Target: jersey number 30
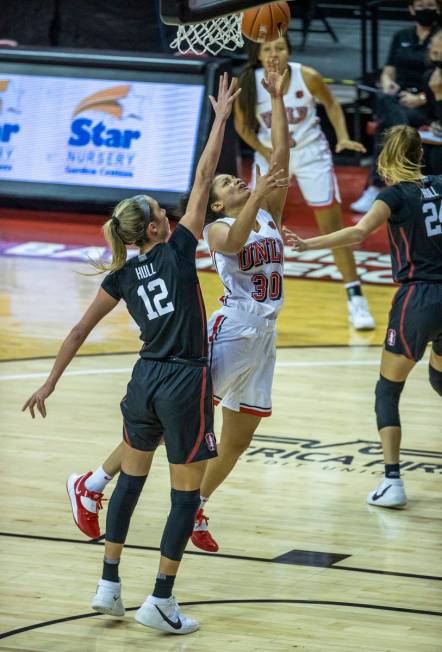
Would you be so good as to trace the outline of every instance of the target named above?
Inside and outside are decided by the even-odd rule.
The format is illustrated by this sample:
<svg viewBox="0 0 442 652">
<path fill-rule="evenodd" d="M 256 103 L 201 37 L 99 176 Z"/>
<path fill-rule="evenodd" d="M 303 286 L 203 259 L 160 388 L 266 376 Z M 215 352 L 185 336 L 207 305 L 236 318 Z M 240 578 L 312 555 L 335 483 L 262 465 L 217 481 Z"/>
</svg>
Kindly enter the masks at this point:
<svg viewBox="0 0 442 652">
<path fill-rule="evenodd" d="M 281 275 L 277 272 L 272 272 L 268 278 L 264 273 L 254 274 L 251 280 L 255 287 L 255 291 L 252 294 L 253 299 L 259 302 L 264 302 L 268 298 L 274 301 L 281 299 L 282 289 L 282 282 Z"/>
<path fill-rule="evenodd" d="M 151 293 L 158 288 L 160 290 L 150 298 L 146 292 L 145 288 L 142 284 L 138 287 L 137 294 L 143 300 L 146 310 L 149 321 L 174 311 L 174 305 L 170 301 L 163 306 L 162 301 L 168 297 L 168 291 L 164 281 L 161 277 L 156 279 L 151 281 L 147 285 L 147 290 Z"/>
<path fill-rule="evenodd" d="M 434 236 L 442 234 L 442 203 L 439 205 L 439 212 L 436 203 L 433 202 L 429 202 L 424 204 L 422 208 L 424 215 L 426 215 L 425 220 L 426 229 L 428 237 Z"/>
</svg>

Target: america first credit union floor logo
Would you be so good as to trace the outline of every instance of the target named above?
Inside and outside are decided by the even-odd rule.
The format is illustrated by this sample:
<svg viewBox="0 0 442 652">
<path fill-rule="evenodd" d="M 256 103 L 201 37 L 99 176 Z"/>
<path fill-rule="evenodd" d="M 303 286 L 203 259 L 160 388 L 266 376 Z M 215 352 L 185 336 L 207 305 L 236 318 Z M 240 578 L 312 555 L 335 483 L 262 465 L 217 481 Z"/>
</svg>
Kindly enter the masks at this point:
<svg viewBox="0 0 442 652">
<path fill-rule="evenodd" d="M 364 473 L 376 475 L 383 471 L 384 466 L 380 442 L 360 439 L 346 439 L 330 443 L 323 442 L 319 439 L 271 435 L 264 435 L 256 434 L 251 445 L 241 458 L 243 462 L 248 464 L 284 466 L 319 465 L 321 470 L 348 473 Z M 405 448 L 401 448 L 401 462 L 400 467 L 402 473 L 418 472 L 428 474 L 442 474 L 442 453 L 428 450 Z"/>
</svg>

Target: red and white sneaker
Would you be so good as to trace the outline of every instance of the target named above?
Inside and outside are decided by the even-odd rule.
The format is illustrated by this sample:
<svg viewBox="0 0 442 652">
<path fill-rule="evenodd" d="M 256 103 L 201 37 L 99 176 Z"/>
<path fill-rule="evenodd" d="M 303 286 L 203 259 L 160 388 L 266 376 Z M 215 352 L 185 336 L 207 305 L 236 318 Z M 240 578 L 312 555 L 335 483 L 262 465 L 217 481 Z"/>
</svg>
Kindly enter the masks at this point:
<svg viewBox="0 0 442 652">
<path fill-rule="evenodd" d="M 85 486 L 85 482 L 92 474 L 92 470 L 87 473 L 82 475 L 70 475 L 66 483 L 66 487 L 71 504 L 72 512 L 74 520 L 79 529 L 87 536 L 91 538 L 96 538 L 100 536 L 100 529 L 99 525 L 98 512 L 102 507 L 102 493 L 88 491 Z"/>
<path fill-rule="evenodd" d="M 191 537 L 192 543 L 197 547 L 208 552 L 217 552 L 219 548 L 218 544 L 213 538 L 208 530 L 208 517 L 204 515 L 203 510 L 200 508 L 197 513 L 193 531 Z"/>
</svg>

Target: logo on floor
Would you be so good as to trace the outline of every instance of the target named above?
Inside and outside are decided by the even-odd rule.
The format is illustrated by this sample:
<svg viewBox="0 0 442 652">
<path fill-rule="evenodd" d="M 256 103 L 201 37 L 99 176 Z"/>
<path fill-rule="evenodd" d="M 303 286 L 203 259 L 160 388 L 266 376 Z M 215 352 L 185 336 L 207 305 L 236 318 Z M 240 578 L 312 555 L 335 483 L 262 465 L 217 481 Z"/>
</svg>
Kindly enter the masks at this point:
<svg viewBox="0 0 442 652">
<path fill-rule="evenodd" d="M 325 443 L 318 439 L 297 438 L 280 436 L 258 435 L 254 437 L 252 444 L 242 458 L 245 463 L 285 466 L 293 465 L 319 464 L 322 470 L 362 473 L 370 473 L 377 476 L 383 469 L 383 463 L 381 446 L 379 442 L 357 439 L 332 443 Z M 418 471 L 433 474 L 442 474 L 442 452 L 402 448 L 401 453 L 401 472 Z"/>
</svg>

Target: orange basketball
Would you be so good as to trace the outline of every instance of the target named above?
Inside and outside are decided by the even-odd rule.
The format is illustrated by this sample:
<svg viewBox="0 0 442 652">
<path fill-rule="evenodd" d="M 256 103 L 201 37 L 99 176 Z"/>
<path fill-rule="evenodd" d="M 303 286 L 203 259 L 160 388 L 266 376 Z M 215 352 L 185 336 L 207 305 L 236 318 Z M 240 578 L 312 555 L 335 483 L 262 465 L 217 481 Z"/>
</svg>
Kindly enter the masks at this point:
<svg viewBox="0 0 442 652">
<path fill-rule="evenodd" d="M 290 10 L 287 2 L 274 2 L 269 4 L 260 6 L 246 10 L 243 15 L 241 30 L 244 36 L 253 41 L 259 43 L 276 40 L 287 31 L 290 18 Z"/>
</svg>

